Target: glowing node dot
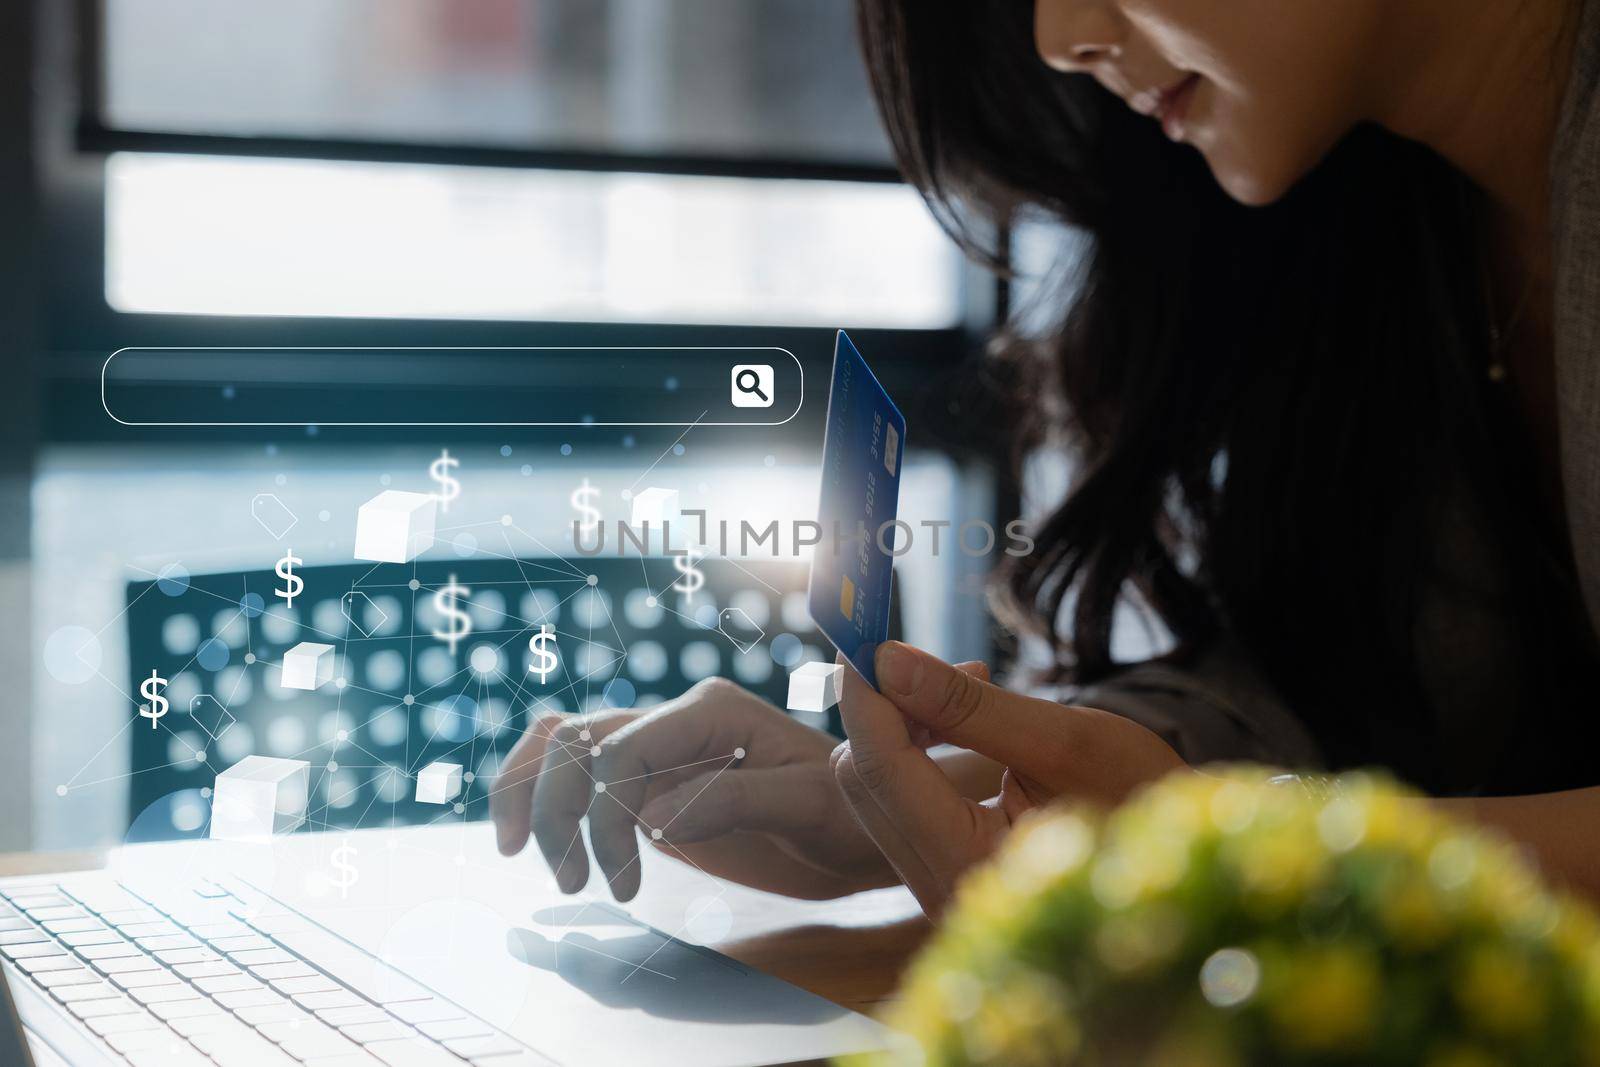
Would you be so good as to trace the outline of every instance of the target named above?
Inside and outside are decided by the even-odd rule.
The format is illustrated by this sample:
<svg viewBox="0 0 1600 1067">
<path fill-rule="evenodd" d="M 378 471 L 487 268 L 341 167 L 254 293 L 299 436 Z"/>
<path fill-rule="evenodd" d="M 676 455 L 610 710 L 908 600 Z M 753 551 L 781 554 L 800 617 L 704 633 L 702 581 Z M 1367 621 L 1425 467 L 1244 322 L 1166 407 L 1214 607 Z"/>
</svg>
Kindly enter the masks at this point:
<svg viewBox="0 0 1600 1067">
<path fill-rule="evenodd" d="M 331 520 L 331 512 L 325 508 L 319 511 L 318 516 L 319 520 L 323 522 L 327 522 Z"/>
<path fill-rule="evenodd" d="M 595 785 L 595 793 L 605 793 L 607 788 L 605 782 L 597 782 Z"/>
<path fill-rule="evenodd" d="M 736 759 L 743 759 L 746 755 L 746 751 L 743 747 L 739 747 L 734 750 L 734 755 Z"/>
<path fill-rule="evenodd" d="M 463 814 L 465 811 L 465 807 L 463 803 L 458 802 L 453 805 L 453 810 L 455 814 Z M 458 865 L 465 860 L 458 859 Z"/>
<path fill-rule="evenodd" d="M 203 763 L 206 759 L 206 752 L 203 748 L 195 752 L 193 758 L 196 763 Z"/>
<path fill-rule="evenodd" d="M 651 830 L 651 838 L 654 840 L 661 840 L 663 836 L 663 831 L 659 828 L 655 828 Z"/>
<path fill-rule="evenodd" d="M 347 741 L 349 736 L 348 731 L 344 729 L 339 729 L 336 734 L 337 739 L 342 742 Z"/>
<path fill-rule="evenodd" d="M 202 787 L 200 791 L 202 797 L 209 799 L 212 795 L 212 789 L 209 787 Z"/>
<path fill-rule="evenodd" d="M 341 677 L 336 680 L 336 688 L 342 689 L 346 687 L 348 683 L 348 679 Z"/>
<path fill-rule="evenodd" d="M 66 796 L 68 792 L 68 787 L 63 784 L 56 786 L 55 791 L 57 796 L 62 797 Z"/>
<path fill-rule="evenodd" d="M 403 696 L 403 704 L 407 706 L 413 705 L 415 701 L 415 698 L 413 694 L 408 693 Z"/>
<path fill-rule="evenodd" d="M 470 784 L 474 781 L 476 776 L 474 772 L 470 771 L 466 771 L 463 775 L 463 781 L 468 784 Z"/>
<path fill-rule="evenodd" d="M 326 765 L 327 772 L 336 772 L 339 768 L 337 761 L 330 760 Z"/>
<path fill-rule="evenodd" d="M 586 729 L 580 731 L 579 738 L 583 741 L 587 741 L 591 740 L 591 732 Z"/>
<path fill-rule="evenodd" d="M 256 661 L 256 657 L 254 653 L 246 653 L 244 657 L 244 661 L 246 665 L 253 665 Z"/>
<path fill-rule="evenodd" d="M 587 584 L 591 586 L 597 585 L 599 580 L 597 575 L 591 574 L 587 576 Z"/>
<path fill-rule="evenodd" d="M 500 519 L 501 525 L 507 527 L 511 526 L 513 522 L 513 517 L 509 514 L 503 514 Z"/>
<path fill-rule="evenodd" d="M 621 499 L 625 501 L 631 501 L 633 494 L 631 489 L 623 489 L 620 493 Z"/>
<path fill-rule="evenodd" d="M 590 747 L 590 755 L 593 757 L 598 757 L 601 751 L 600 747 L 598 745 Z"/>
<path fill-rule="evenodd" d="M 647 597 L 645 602 L 647 607 L 652 608 L 656 607 L 658 603 L 657 597 L 652 595 Z"/>
</svg>

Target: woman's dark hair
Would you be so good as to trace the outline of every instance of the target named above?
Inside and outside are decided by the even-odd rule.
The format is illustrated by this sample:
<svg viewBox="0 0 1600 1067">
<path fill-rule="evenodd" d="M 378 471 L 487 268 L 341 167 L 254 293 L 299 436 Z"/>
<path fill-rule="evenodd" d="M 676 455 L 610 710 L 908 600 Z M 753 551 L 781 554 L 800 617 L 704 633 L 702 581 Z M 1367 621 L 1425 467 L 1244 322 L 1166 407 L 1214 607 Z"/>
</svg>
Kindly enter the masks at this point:
<svg viewBox="0 0 1600 1067">
<path fill-rule="evenodd" d="M 1017 615 L 1057 642 L 1060 678 L 1091 683 L 1117 670 L 1111 651 L 1112 609 L 1132 590 L 1176 637 L 1180 661 L 1224 633 L 1237 640 L 1317 738 L 1332 765 L 1382 761 L 1421 784 L 1456 788 L 1435 759 L 1434 714 L 1417 665 L 1416 616 L 1447 523 L 1480 524 L 1497 559 L 1527 552 L 1554 582 L 1519 583 L 1517 606 L 1533 684 L 1561 674 L 1538 618 L 1571 623 L 1571 603 L 1546 590 L 1575 587 L 1541 522 L 1529 453 L 1486 382 L 1490 351 L 1482 201 L 1462 175 L 1428 150 L 1370 126 L 1354 131 L 1281 202 L 1249 208 L 1226 197 L 1195 150 L 1177 145 L 1086 76 L 1055 73 L 1034 53 L 1031 4 L 938 0 L 860 0 L 861 31 L 872 84 L 902 170 L 965 249 L 1003 270 L 1005 257 L 985 237 L 1029 211 L 1043 211 L 1085 235 L 1057 328 L 1041 341 L 1003 335 L 1001 348 L 1038 374 L 1025 391 L 1035 417 L 1027 440 L 1064 432 L 1077 458 L 1071 495 L 1035 531 L 1037 550 L 1011 569 L 1005 583 Z"/>
</svg>

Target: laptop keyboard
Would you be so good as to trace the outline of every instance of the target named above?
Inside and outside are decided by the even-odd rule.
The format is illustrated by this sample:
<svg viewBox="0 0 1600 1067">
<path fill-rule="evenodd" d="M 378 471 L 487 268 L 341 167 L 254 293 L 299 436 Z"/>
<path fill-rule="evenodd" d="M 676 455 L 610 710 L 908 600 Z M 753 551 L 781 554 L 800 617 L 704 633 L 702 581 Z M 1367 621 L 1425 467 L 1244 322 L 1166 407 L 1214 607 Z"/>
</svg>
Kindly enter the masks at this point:
<svg viewBox="0 0 1600 1067">
<path fill-rule="evenodd" d="M 147 900 L 107 877 L 57 884 L 47 882 L 0 888 L 0 954 L 19 972 L 48 993 L 126 1062 L 137 1067 L 182 1067 L 215 1064 L 257 1067 L 549 1067 L 554 1063 L 299 914 L 242 885 L 203 882 L 171 899 Z"/>
</svg>

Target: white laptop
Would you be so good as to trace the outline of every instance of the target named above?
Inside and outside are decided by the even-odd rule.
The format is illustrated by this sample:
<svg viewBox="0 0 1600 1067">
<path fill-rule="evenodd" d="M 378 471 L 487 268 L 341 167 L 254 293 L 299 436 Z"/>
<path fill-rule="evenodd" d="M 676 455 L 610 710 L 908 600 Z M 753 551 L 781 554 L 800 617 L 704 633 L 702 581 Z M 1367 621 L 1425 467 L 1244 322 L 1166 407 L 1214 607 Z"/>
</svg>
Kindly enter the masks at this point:
<svg viewBox="0 0 1600 1067">
<path fill-rule="evenodd" d="M 547 1067 L 553 1065 L 693 1064 L 720 1067 L 807 1062 L 883 1046 L 889 1034 L 877 1023 L 695 943 L 724 942 L 847 916 L 865 923 L 897 918 L 914 908 L 902 890 L 864 894 L 845 905 L 792 902 L 725 883 L 645 847 L 642 894 L 625 909 L 610 902 L 597 882 L 577 898 L 560 895 L 542 862 L 530 853 L 509 861 L 496 855 L 487 823 L 289 835 L 256 845 L 206 841 L 131 846 L 114 852 L 105 871 L 0 879 L 0 957 L 20 1024 L 0 1025 L 0 1062 L 29 1064 L 21 1039 L 24 1028 L 36 1065 L 313 1065 L 317 1067 Z"/>
</svg>

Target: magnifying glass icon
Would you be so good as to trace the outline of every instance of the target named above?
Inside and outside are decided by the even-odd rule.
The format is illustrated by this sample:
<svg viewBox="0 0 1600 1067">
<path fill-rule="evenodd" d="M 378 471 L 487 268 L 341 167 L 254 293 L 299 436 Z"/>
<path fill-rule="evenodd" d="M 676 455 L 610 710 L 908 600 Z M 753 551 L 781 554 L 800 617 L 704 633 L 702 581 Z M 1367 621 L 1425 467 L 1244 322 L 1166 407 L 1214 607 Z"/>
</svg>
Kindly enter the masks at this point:
<svg viewBox="0 0 1600 1067">
<path fill-rule="evenodd" d="M 741 407 L 766 407 L 772 404 L 772 393 L 774 375 L 773 368 L 769 365 L 741 365 L 733 367 L 732 390 L 731 398 L 733 405 Z"/>
</svg>

